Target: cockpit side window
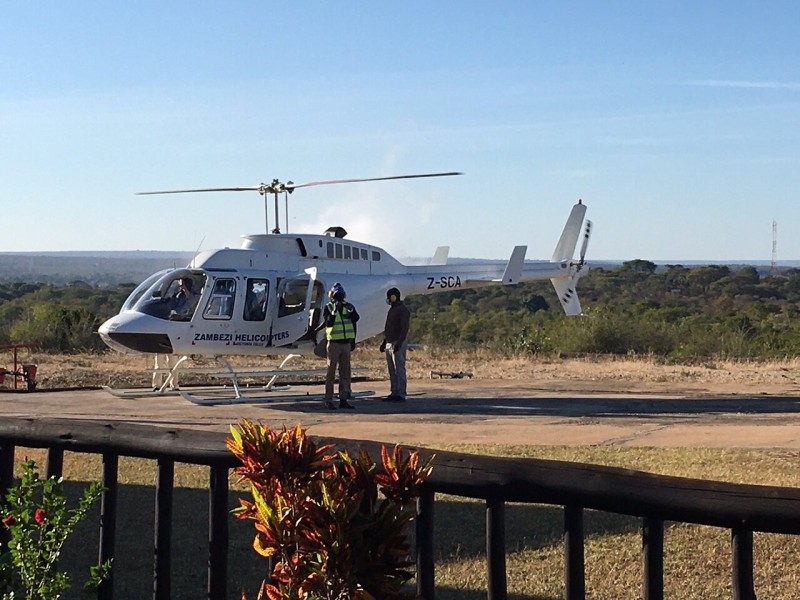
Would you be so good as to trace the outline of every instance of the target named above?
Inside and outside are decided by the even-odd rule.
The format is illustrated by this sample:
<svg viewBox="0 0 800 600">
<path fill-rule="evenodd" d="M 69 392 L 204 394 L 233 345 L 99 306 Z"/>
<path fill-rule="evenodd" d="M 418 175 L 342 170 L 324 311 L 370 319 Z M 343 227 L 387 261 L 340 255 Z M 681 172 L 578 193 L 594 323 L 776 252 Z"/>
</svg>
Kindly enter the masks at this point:
<svg viewBox="0 0 800 600">
<path fill-rule="evenodd" d="M 247 285 L 245 303 L 243 317 L 245 321 L 264 321 L 267 310 L 269 291 L 269 280 L 265 279 L 248 279 L 246 285 Z"/>
<path fill-rule="evenodd" d="M 215 281 L 211 294 L 208 299 L 203 315 L 204 319 L 221 320 L 226 320 L 230 319 L 233 313 L 235 300 L 236 282 L 234 279 L 220 278 Z"/>
</svg>

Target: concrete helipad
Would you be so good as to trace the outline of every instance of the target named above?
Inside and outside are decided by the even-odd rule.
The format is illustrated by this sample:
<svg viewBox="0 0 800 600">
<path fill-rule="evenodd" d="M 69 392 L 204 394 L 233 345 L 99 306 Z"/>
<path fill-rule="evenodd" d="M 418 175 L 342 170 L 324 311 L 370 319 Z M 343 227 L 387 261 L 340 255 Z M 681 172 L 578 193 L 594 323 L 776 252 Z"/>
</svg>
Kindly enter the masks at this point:
<svg viewBox="0 0 800 600">
<path fill-rule="evenodd" d="M 411 394 L 405 403 L 388 403 L 380 400 L 388 391 L 385 382 L 358 382 L 354 391 L 375 391 L 375 396 L 353 400 L 357 409 L 328 411 L 316 397 L 323 391 L 320 385 L 298 386 L 270 401 L 258 400 L 251 403 L 198 406 L 178 396 L 119 398 L 101 390 L 80 390 L 0 393 L 0 415 L 23 417 L 48 416 L 106 421 L 117 420 L 224 431 L 243 416 L 275 427 L 303 424 L 311 434 L 413 445 L 437 445 L 463 443 L 522 445 L 582 445 L 687 447 L 800 448 L 800 397 L 788 394 L 715 394 L 706 390 L 679 389 L 629 393 L 621 389 L 593 390 L 568 390 L 562 386 L 538 387 L 530 382 L 457 380 L 414 380 Z M 289 400 L 286 394 L 298 394 Z"/>
</svg>

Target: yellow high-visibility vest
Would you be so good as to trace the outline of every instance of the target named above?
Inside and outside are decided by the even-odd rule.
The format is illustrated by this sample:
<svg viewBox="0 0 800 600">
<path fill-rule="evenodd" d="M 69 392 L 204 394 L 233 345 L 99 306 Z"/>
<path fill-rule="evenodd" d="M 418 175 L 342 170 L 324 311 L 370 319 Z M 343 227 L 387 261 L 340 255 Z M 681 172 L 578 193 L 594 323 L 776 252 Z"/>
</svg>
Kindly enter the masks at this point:
<svg viewBox="0 0 800 600">
<path fill-rule="evenodd" d="M 326 327 L 326 336 L 329 341 L 342 341 L 355 339 L 355 328 L 350 316 L 351 312 L 346 305 L 343 305 L 341 311 L 337 311 L 335 303 L 329 303 L 327 306 L 328 312 L 334 316 L 334 324 L 330 327 Z"/>
</svg>

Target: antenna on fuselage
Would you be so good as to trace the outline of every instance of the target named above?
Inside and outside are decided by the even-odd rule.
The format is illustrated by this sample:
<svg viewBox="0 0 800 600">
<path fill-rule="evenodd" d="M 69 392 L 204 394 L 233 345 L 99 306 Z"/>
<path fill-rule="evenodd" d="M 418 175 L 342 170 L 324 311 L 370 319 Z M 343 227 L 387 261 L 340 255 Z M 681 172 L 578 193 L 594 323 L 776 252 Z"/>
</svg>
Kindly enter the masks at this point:
<svg viewBox="0 0 800 600">
<path fill-rule="evenodd" d="M 279 219 L 278 194 L 285 193 L 285 215 L 286 230 L 288 234 L 288 195 L 298 188 L 336 184 L 408 179 L 461 175 L 461 172 L 448 172 L 444 173 L 421 174 L 367 178 L 328 180 L 317 181 L 295 184 L 290 181 L 285 184 L 274 178 L 270 184 L 262 183 L 256 186 L 171 190 L 163 191 L 140 192 L 136 195 L 146 195 L 186 193 L 238 191 L 256 191 L 265 197 L 265 220 L 266 232 L 270 233 L 268 222 L 268 205 L 267 194 L 273 194 L 275 210 L 275 226 L 271 233 L 280 235 Z"/>
<path fill-rule="evenodd" d="M 196 259 L 204 242 L 206 236 L 204 235 L 199 243 L 193 256 L 190 263 L 190 268 L 194 268 L 196 267 L 195 262 Z"/>
</svg>

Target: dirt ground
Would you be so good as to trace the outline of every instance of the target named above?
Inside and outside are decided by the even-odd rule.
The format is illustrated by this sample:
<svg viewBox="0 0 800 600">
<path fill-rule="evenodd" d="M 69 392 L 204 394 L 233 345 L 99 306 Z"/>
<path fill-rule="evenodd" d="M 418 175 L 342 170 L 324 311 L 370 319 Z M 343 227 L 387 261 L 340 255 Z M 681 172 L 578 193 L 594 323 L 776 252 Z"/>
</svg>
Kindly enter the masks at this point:
<svg viewBox="0 0 800 600">
<path fill-rule="evenodd" d="M 265 393 L 256 387 L 247 389 L 248 401 L 233 403 L 231 393 L 213 396 L 199 392 L 192 384 L 201 382 L 182 378 L 182 387 L 208 402 L 200 406 L 178 395 L 117 397 L 95 387 L 107 384 L 117 389 L 149 386 L 148 359 L 139 356 L 101 355 L 37 356 L 39 390 L 35 392 L 14 392 L 8 380 L 0 388 L 0 415 L 32 417 L 41 416 L 104 420 L 119 420 L 225 431 L 230 424 L 245 416 L 274 426 L 303 424 L 311 434 L 413 445 L 438 445 L 468 443 L 518 445 L 566 445 L 726 447 L 800 449 L 800 361 L 756 362 L 701 361 L 691 364 L 664 364 L 652 358 L 611 359 L 600 357 L 547 360 L 502 359 L 478 354 L 433 354 L 426 351 L 411 352 L 409 358 L 409 398 L 402 404 L 380 401 L 390 390 L 378 352 L 360 348 L 354 356 L 354 365 L 360 369 L 353 391 L 362 394 L 354 402 L 356 410 L 325 410 L 319 398 L 322 385 L 296 382 L 289 390 Z M 318 368 L 322 365 L 300 360 L 293 367 Z M 463 378 L 448 377 L 461 372 Z"/>
</svg>

